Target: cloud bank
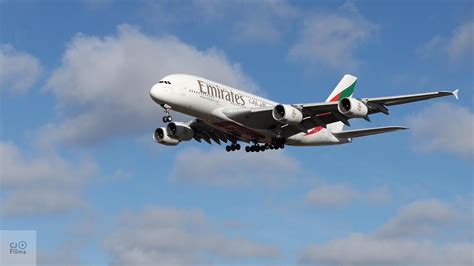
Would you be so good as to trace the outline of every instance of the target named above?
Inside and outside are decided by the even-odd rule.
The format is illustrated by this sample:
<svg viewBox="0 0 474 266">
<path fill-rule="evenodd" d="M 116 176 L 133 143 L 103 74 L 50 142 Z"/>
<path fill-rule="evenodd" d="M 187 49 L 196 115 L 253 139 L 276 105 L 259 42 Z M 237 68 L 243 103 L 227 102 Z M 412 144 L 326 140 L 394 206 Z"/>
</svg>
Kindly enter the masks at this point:
<svg viewBox="0 0 474 266">
<path fill-rule="evenodd" d="M 11 45 L 5 44 L 0 45 L 0 90 L 9 91 L 15 93 L 21 93 L 26 91 L 32 87 L 38 80 L 42 72 L 42 68 L 38 59 L 28 53 L 16 51 Z"/>
<path fill-rule="evenodd" d="M 331 68 L 344 70 L 356 68 L 362 61 L 355 56 L 356 50 L 372 36 L 377 26 L 361 15 L 355 6 L 351 2 L 347 2 L 335 13 L 318 13 L 308 17 L 304 22 L 299 38 L 291 49 L 289 54 L 292 59 L 312 64 L 322 65 L 326 65 Z"/>
<path fill-rule="evenodd" d="M 416 201 L 400 209 L 398 214 L 377 230 L 370 234 L 352 233 L 343 238 L 331 240 L 324 243 L 310 245 L 303 250 L 299 263 L 307 265 L 426 265 L 472 265 L 474 259 L 472 255 L 474 251 L 474 245 L 470 242 L 435 242 L 430 238 L 442 233 L 448 228 L 454 225 L 471 231 L 472 216 L 467 224 L 461 224 L 459 218 L 462 212 L 453 206 L 435 199 L 428 199 Z"/>
<path fill-rule="evenodd" d="M 55 143 L 70 145 L 89 145 L 104 140 L 124 136 L 136 136 L 155 129 L 162 115 L 162 109 L 150 99 L 149 92 L 152 85 L 167 74 L 176 73 L 194 74 L 250 91 L 256 91 L 257 87 L 240 69 L 239 65 L 230 63 L 221 51 L 213 48 L 202 51 L 171 36 L 159 38 L 148 36 L 130 25 L 124 24 L 117 27 L 117 34 L 101 38 L 82 34 L 78 34 L 73 38 L 63 56 L 61 66 L 56 69 L 46 83 L 46 89 L 55 95 L 62 115 L 60 121 L 46 125 L 42 130 L 41 138 L 44 143 Z"/>
<path fill-rule="evenodd" d="M 255 242 L 244 238 L 230 238 L 215 228 L 220 223 L 211 220 L 201 211 L 194 209 L 180 209 L 155 206 L 146 208 L 141 213 L 127 213 L 124 217 L 122 225 L 104 241 L 104 245 L 111 255 L 111 265 L 156 265 L 159 261 L 159 265 L 188 265 L 237 262 L 244 262 L 250 260 L 272 260 L 277 258 L 281 255 L 279 250 L 274 246 Z"/>
</svg>

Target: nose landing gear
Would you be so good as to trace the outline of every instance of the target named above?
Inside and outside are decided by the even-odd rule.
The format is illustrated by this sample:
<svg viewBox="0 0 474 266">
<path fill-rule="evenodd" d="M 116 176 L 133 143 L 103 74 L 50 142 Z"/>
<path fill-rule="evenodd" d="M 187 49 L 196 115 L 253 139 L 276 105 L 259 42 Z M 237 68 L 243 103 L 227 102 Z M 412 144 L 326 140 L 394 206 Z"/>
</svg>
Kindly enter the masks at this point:
<svg viewBox="0 0 474 266">
<path fill-rule="evenodd" d="M 163 105 L 164 110 L 165 114 L 165 116 L 163 116 L 162 120 L 165 124 L 166 123 L 172 122 L 172 116 L 170 114 L 171 107 L 165 104 L 166 105 Z"/>
</svg>

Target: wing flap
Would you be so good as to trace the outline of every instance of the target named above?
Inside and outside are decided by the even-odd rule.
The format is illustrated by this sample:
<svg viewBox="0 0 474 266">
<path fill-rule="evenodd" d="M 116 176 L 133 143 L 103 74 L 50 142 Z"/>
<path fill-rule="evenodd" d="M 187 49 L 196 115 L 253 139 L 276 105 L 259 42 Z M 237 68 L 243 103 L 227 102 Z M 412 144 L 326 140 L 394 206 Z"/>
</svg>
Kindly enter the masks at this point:
<svg viewBox="0 0 474 266">
<path fill-rule="evenodd" d="M 386 133 L 401 130 L 405 130 L 409 128 L 398 126 L 386 126 L 388 127 L 368 128 L 364 129 L 352 130 L 337 132 L 332 132 L 333 135 L 340 138 L 353 138 L 366 136 L 371 135 Z"/>
</svg>

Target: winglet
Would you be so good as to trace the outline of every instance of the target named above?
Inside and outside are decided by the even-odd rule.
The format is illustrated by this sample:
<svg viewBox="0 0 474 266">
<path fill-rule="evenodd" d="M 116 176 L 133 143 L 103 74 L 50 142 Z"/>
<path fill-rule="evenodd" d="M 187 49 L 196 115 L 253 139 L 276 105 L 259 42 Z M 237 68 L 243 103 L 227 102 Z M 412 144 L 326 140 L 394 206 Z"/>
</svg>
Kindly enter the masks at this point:
<svg viewBox="0 0 474 266">
<path fill-rule="evenodd" d="M 457 89 L 452 92 L 453 96 L 457 99 L 456 100 L 460 99 L 458 97 L 458 93 L 459 89 Z"/>
</svg>

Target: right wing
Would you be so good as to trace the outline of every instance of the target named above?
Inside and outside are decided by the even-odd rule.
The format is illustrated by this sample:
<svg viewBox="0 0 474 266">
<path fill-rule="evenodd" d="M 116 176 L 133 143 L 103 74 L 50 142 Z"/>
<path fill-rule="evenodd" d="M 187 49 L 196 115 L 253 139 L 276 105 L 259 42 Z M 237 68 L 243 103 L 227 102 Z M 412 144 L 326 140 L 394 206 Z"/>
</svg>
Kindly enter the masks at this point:
<svg viewBox="0 0 474 266">
<path fill-rule="evenodd" d="M 264 129 L 277 129 L 281 130 L 282 134 L 286 137 L 305 131 L 317 126 L 325 126 L 328 124 L 340 121 L 348 125 L 350 118 L 346 117 L 339 112 L 337 108 L 339 101 L 332 102 L 324 102 L 300 104 L 293 104 L 292 106 L 300 110 L 303 114 L 303 121 L 298 125 L 283 124 L 274 120 L 272 115 L 273 107 L 238 109 L 226 109 L 222 111 L 228 118 L 243 125 L 251 128 Z M 385 97 L 371 98 L 364 98 L 358 99 L 366 104 L 368 108 L 368 114 L 372 114 L 381 112 L 388 115 L 388 110 L 387 106 L 397 105 L 452 95 L 458 98 L 458 90 L 453 91 L 444 91 Z"/>
<path fill-rule="evenodd" d="M 361 137 L 365 136 L 378 134 L 391 132 L 399 130 L 405 130 L 409 128 L 398 126 L 387 126 L 389 127 L 368 128 L 364 129 L 352 130 L 337 132 L 333 132 L 331 133 L 337 137 L 344 138 L 352 138 Z"/>
</svg>

